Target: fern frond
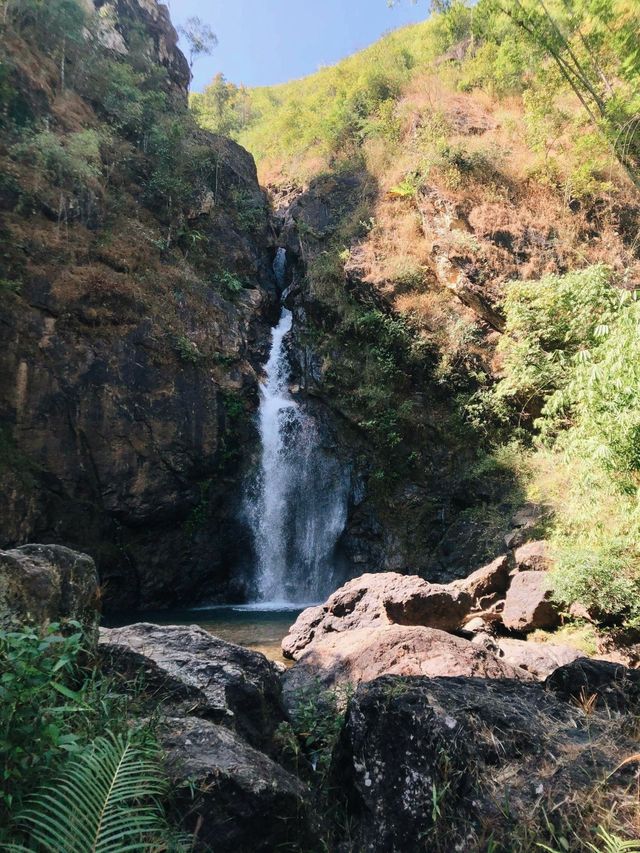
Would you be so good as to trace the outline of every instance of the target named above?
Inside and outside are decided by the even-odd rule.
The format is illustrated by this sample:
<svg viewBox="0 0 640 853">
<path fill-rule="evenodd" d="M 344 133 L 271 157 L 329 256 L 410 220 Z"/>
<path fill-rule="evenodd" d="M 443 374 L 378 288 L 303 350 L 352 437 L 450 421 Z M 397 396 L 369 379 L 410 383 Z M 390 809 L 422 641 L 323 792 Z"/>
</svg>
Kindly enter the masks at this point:
<svg viewBox="0 0 640 853">
<path fill-rule="evenodd" d="M 159 850 L 158 839 L 167 832 L 161 800 L 167 794 L 168 784 L 161 767 L 157 749 L 132 743 L 130 737 L 97 738 L 90 751 L 70 760 L 58 782 L 35 795 L 19 817 L 18 822 L 39 850 L 43 848 L 49 853 L 127 853 L 131 851 Z"/>
</svg>

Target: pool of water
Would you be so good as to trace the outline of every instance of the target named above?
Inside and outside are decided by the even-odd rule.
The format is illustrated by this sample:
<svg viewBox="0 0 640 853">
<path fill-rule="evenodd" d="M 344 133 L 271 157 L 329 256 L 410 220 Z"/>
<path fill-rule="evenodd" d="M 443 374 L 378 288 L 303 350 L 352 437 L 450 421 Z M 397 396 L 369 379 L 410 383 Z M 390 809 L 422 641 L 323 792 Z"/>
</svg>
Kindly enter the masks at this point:
<svg viewBox="0 0 640 853">
<path fill-rule="evenodd" d="M 109 627 L 116 627 L 137 622 L 149 622 L 162 625 L 198 625 L 214 635 L 229 642 L 262 652 L 270 659 L 285 662 L 281 653 L 281 643 L 289 628 L 306 605 L 291 605 L 281 602 L 245 605 L 229 605 L 142 613 L 118 620 L 110 619 L 104 623 Z"/>
</svg>

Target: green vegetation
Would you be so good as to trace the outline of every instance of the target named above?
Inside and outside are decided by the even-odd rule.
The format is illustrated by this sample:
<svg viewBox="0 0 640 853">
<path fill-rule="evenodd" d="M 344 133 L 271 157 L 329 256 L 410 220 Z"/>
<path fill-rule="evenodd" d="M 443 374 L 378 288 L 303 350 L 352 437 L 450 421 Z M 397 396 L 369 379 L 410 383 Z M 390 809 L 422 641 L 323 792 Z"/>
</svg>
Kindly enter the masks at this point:
<svg viewBox="0 0 640 853">
<path fill-rule="evenodd" d="M 160 802 L 168 789 L 160 767 L 158 749 L 153 732 L 153 721 L 142 722 L 132 729 L 133 699 L 118 692 L 118 686 L 95 669 L 80 625 L 72 622 L 63 626 L 54 624 L 41 631 L 27 626 L 18 631 L 0 630 L 0 755 L 2 759 L 2 790 L 0 794 L 0 842 L 19 845 L 24 838 L 42 845 L 39 849 L 64 851 L 98 849 L 108 853 L 129 849 L 124 842 L 140 844 L 135 849 L 152 849 L 143 839 L 170 837 Z M 98 817 L 103 808 L 107 819 L 99 825 Z"/>
<path fill-rule="evenodd" d="M 169 783 L 161 768 L 161 755 L 153 740 L 146 741 L 127 736 L 96 737 L 90 748 L 67 761 L 60 776 L 49 786 L 41 787 L 14 821 L 27 835 L 36 848 L 63 853 L 84 853 L 90 849 L 106 853 L 167 849 L 163 841 L 171 832 L 165 819 L 161 801 L 168 794 Z M 13 851 L 34 849 L 12 845 Z M 172 848 L 176 852 L 180 849 L 177 841 Z"/>
<path fill-rule="evenodd" d="M 555 510 L 552 539 L 557 551 L 556 587 L 558 595 L 567 602 L 579 601 L 601 620 L 640 625 L 640 507 L 638 487 L 640 472 L 640 306 L 633 293 L 616 287 L 617 281 L 609 269 L 597 266 L 561 277 L 548 277 L 537 282 L 511 282 L 504 303 L 507 325 L 500 347 L 504 356 L 504 377 L 495 389 L 497 398 L 510 400 L 517 415 L 539 408 L 540 414 L 534 425 L 540 446 L 533 460 L 535 474 L 529 488 L 536 498 L 551 502 Z"/>
<path fill-rule="evenodd" d="M 192 106 L 200 122 L 207 128 L 233 134 L 261 160 L 300 169 L 305 159 L 312 170 L 314 157 L 326 163 L 349 156 L 376 138 L 392 149 L 401 141 L 403 124 L 411 104 L 403 100 L 411 84 L 432 74 L 439 59 L 438 76 L 453 89 L 466 92 L 481 89 L 498 98 L 515 95 L 524 99 L 532 136 L 547 150 L 546 169 L 561 169 L 557 146 L 548 147 L 551 134 L 558 142 L 564 134 L 581 128 L 579 147 L 590 149 L 590 155 L 579 157 L 578 174 L 573 176 L 578 196 L 593 184 L 612 152 L 634 182 L 640 153 L 640 133 L 638 128 L 640 63 L 636 37 L 640 15 L 634 0 L 605 0 L 597 3 L 578 0 L 541 4 L 531 0 L 482 0 L 474 4 L 455 0 L 437 5 L 441 12 L 422 24 L 391 33 L 370 48 L 302 80 L 278 86 L 246 90 L 237 88 L 219 76 L 202 95 L 192 95 Z M 566 110 L 567 96 L 575 97 L 578 109 Z M 439 60 L 454 48 L 448 65 Z M 432 102 L 428 106 L 432 117 L 438 112 Z M 541 140 L 541 123 L 547 132 Z"/>
</svg>

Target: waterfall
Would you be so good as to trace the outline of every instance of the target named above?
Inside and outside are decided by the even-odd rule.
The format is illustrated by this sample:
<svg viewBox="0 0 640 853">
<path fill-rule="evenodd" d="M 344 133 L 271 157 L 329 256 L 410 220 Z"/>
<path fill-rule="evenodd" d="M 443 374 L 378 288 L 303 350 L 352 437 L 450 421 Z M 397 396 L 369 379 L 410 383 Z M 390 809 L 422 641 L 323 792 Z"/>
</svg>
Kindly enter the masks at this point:
<svg viewBox="0 0 640 853">
<path fill-rule="evenodd" d="M 291 312 L 283 306 L 278 325 L 272 330 L 271 347 L 262 386 L 258 420 L 261 443 L 261 456 L 259 470 L 248 491 L 245 506 L 251 529 L 257 564 L 255 574 L 258 601 L 289 603 L 318 601 L 332 591 L 337 567 L 336 546 L 346 524 L 349 478 L 341 463 L 323 449 L 318 425 L 312 416 L 292 395 L 289 384 L 291 370 L 286 345 L 293 320 Z M 273 267 L 282 287 L 284 281 L 286 254 L 281 248 Z"/>
</svg>

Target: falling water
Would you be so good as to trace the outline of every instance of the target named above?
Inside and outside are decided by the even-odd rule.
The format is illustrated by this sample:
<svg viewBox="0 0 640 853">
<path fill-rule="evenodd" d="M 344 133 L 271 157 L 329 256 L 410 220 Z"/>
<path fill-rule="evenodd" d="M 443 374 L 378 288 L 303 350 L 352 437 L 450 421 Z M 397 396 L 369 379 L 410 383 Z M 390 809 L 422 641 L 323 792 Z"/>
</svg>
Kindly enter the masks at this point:
<svg viewBox="0 0 640 853">
<path fill-rule="evenodd" d="M 347 511 L 348 477 L 342 465 L 322 448 L 318 427 L 314 419 L 293 397 L 289 388 L 290 368 L 286 346 L 287 336 L 292 327 L 292 313 L 283 306 L 279 322 L 273 331 L 269 358 L 265 368 L 266 380 L 262 386 L 259 414 L 259 429 L 262 447 L 259 471 L 246 500 L 246 507 L 252 531 L 256 558 L 257 597 L 260 602 L 307 602 L 323 598 L 332 590 L 336 571 L 336 545 L 345 527 Z M 283 285 L 286 258 L 284 250 L 280 250 L 273 268 Z"/>
</svg>

